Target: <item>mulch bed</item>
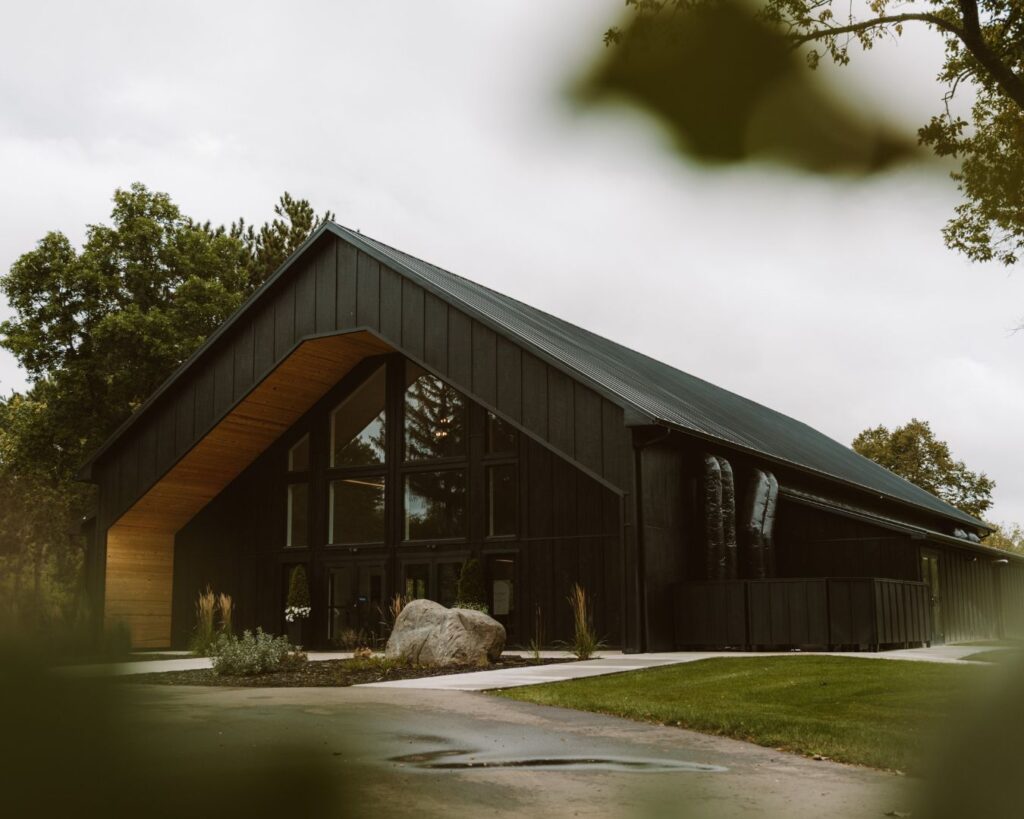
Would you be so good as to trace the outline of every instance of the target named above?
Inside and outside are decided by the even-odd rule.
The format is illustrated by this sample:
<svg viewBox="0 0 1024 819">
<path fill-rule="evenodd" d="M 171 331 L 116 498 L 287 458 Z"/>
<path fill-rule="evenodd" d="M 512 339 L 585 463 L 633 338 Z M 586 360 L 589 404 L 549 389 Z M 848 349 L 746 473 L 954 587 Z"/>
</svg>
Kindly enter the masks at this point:
<svg viewBox="0 0 1024 819">
<path fill-rule="evenodd" d="M 347 659 L 335 660 L 309 661 L 298 669 L 275 672 L 257 676 L 221 676 L 208 669 L 163 672 L 129 675 L 119 678 L 122 682 L 170 685 L 253 687 L 342 687 L 368 683 L 439 676 L 485 670 L 516 668 L 567 662 L 573 660 L 558 658 L 542 658 L 537 661 L 523 657 L 509 656 L 485 668 L 473 666 L 457 666 L 437 667 L 407 666 Z"/>
</svg>

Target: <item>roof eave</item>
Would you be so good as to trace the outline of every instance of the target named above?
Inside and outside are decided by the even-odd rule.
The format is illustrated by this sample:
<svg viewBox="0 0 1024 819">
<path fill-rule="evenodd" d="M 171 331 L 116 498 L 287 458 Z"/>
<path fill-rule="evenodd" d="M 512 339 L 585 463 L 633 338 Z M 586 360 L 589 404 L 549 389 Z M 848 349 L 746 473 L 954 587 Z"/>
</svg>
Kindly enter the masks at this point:
<svg viewBox="0 0 1024 819">
<path fill-rule="evenodd" d="M 714 437 L 702 432 L 684 427 L 676 423 L 662 419 L 626 425 L 638 425 L 642 423 L 653 423 L 671 428 L 684 434 L 721 446 L 725 446 L 747 455 L 765 460 L 817 478 L 828 480 L 856 490 L 880 497 L 904 507 L 938 516 L 962 526 L 972 525 L 988 534 L 996 530 L 992 525 L 951 507 L 956 514 L 949 514 L 928 508 L 832 474 L 739 444 Z M 937 498 L 942 503 L 946 503 Z"/>
</svg>

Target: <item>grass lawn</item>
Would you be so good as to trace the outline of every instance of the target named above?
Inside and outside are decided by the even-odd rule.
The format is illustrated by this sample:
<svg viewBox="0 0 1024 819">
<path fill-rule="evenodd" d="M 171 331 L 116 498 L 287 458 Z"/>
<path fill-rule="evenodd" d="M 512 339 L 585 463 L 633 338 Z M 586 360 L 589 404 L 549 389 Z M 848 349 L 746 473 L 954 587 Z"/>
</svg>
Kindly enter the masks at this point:
<svg viewBox="0 0 1024 819">
<path fill-rule="evenodd" d="M 1018 647 L 1014 648 L 1001 648 L 985 650 L 967 656 L 964 659 L 977 662 L 1000 663 L 1014 662 L 1019 661 L 1024 652 Z"/>
<path fill-rule="evenodd" d="M 789 751 L 880 768 L 913 772 L 919 770 L 930 739 L 944 727 L 975 686 L 982 685 L 993 671 L 987 668 L 919 662 L 854 658 L 797 656 L 754 658 L 720 658 L 613 675 L 497 691 L 497 695 L 535 703 L 603 713 L 727 736 Z"/>
</svg>

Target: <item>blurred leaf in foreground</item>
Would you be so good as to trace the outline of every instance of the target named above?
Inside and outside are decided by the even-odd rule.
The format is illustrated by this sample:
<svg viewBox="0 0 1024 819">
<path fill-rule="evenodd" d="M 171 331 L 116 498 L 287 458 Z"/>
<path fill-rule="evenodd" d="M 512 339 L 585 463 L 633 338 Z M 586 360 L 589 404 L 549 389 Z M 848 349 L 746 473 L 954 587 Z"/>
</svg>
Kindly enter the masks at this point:
<svg viewBox="0 0 1024 819">
<path fill-rule="evenodd" d="M 626 98 L 655 114 L 667 125 L 682 151 L 704 162 L 735 162 L 752 159 L 772 160 L 820 173 L 867 173 L 918 154 L 916 146 L 895 128 L 868 113 L 844 106 L 807 67 L 781 28 L 758 17 L 746 3 L 725 0 L 693 4 L 659 14 L 638 14 L 608 35 L 614 43 L 577 92 L 584 103 L 612 97 Z"/>
<path fill-rule="evenodd" d="M 856 3 L 825 0 L 625 0 L 631 11 L 625 23 L 606 32 L 605 45 L 613 45 L 584 88 L 585 98 L 621 94 L 665 119 L 685 152 L 700 160 L 737 161 L 755 157 L 778 160 L 814 172 L 872 171 L 911 154 L 913 149 L 893 126 L 879 119 L 863 99 L 851 110 L 855 96 L 836 83 L 831 97 L 799 64 L 815 68 L 825 59 L 842 66 L 850 62 L 853 49 L 869 50 L 881 40 L 897 41 L 910 28 L 928 32 L 945 48 L 935 95 L 937 112 L 916 134 L 919 144 L 957 164 L 951 175 L 964 197 L 943 229 L 946 245 L 973 260 L 1015 264 L 1024 242 L 1024 0 L 869 0 Z M 969 104 L 958 104 L 966 91 Z"/>
</svg>

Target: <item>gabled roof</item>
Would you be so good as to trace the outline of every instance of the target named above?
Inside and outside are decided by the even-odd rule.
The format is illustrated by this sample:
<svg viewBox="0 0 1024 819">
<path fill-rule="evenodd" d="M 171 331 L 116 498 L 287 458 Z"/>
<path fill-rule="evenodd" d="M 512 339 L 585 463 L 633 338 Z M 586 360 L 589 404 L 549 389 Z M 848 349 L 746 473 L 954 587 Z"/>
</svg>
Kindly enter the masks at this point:
<svg viewBox="0 0 1024 819">
<path fill-rule="evenodd" d="M 861 488 L 973 526 L 989 527 L 806 424 L 502 294 L 347 229 L 338 227 L 340 236 L 385 258 L 393 267 L 456 302 L 529 347 L 539 350 L 574 374 L 584 376 L 620 405 L 634 409 L 655 423 L 661 423 L 852 484 Z"/>
<path fill-rule="evenodd" d="M 832 479 L 979 529 L 990 527 L 801 422 L 535 308 L 334 223 L 325 223 L 226 323 L 219 328 L 90 459 L 90 464 L 145 412 L 149 405 L 176 381 L 205 350 L 258 301 L 262 293 L 289 270 L 303 251 L 326 231 L 360 249 L 548 361 L 571 376 L 589 384 L 636 417 L 638 422 L 661 424 Z"/>
</svg>

